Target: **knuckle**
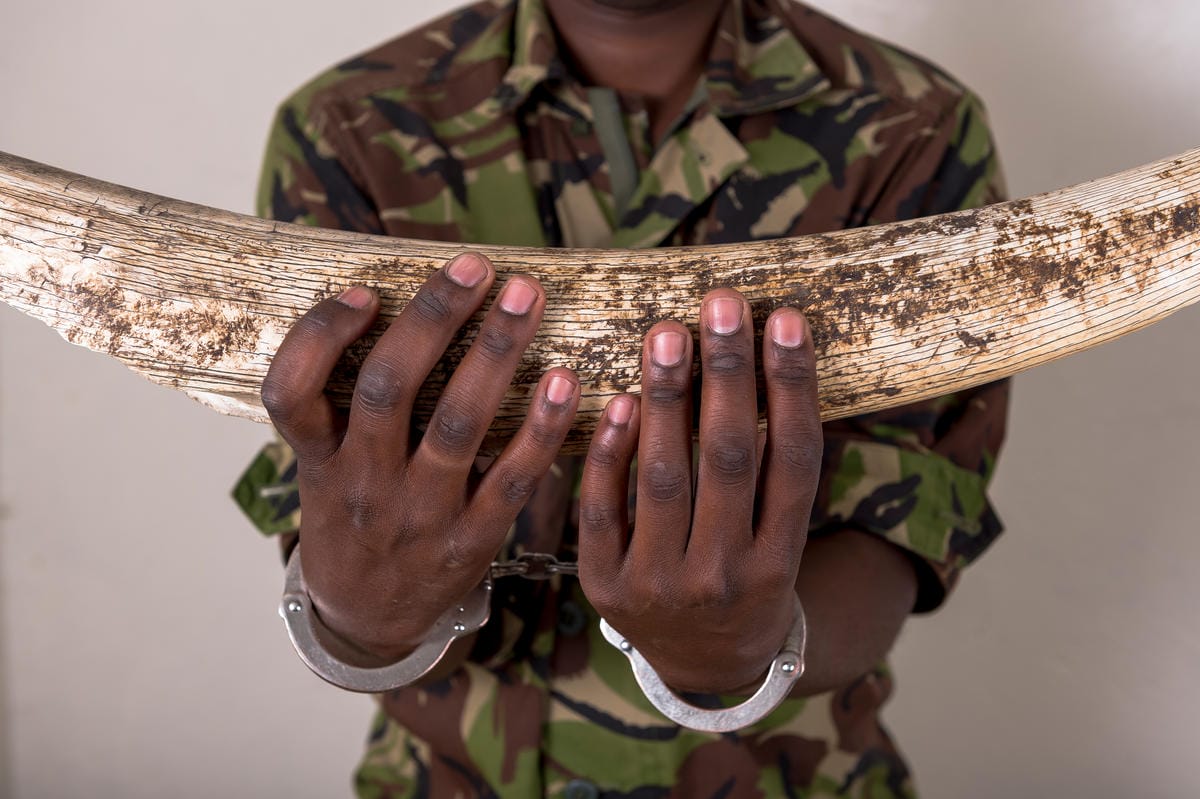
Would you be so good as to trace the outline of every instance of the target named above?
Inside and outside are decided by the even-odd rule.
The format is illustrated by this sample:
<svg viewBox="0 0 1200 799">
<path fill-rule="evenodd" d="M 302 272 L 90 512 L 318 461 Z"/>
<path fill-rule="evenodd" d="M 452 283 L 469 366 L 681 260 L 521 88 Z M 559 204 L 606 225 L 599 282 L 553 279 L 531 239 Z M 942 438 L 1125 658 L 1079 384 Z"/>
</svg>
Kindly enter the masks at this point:
<svg viewBox="0 0 1200 799">
<path fill-rule="evenodd" d="M 602 531 L 611 530 L 618 526 L 620 518 L 619 509 L 609 504 L 601 502 L 588 502 L 581 505 L 580 510 L 580 518 L 584 529 Z"/>
<path fill-rule="evenodd" d="M 645 387 L 643 394 L 652 406 L 661 408 L 672 409 L 682 406 L 689 397 L 689 387 L 681 383 L 671 382 L 656 382 Z"/>
<path fill-rule="evenodd" d="M 719 377 L 733 375 L 742 375 L 752 367 L 753 363 L 751 354 L 744 348 L 732 346 L 720 346 L 714 348 L 709 354 L 703 364 L 704 371 L 707 375 Z"/>
<path fill-rule="evenodd" d="M 640 608 L 656 607 L 661 608 L 679 607 L 684 600 L 684 594 L 676 580 L 660 571 L 651 569 L 638 569 L 629 591 L 631 601 L 634 606 Z"/>
<path fill-rule="evenodd" d="M 427 322 L 435 324 L 444 324 L 450 319 L 452 314 L 453 304 L 446 288 L 430 285 L 426 285 L 419 290 L 411 302 L 411 306 L 418 317 Z"/>
<path fill-rule="evenodd" d="M 468 454 L 476 448 L 475 444 L 480 427 L 478 421 L 469 413 L 455 407 L 447 407 L 439 410 L 431 422 L 427 437 L 432 439 L 434 444 L 449 454 L 456 455 Z"/>
<path fill-rule="evenodd" d="M 349 531 L 359 533 L 375 529 L 385 515 L 385 509 L 379 501 L 377 493 L 372 487 L 359 484 L 347 488 L 341 496 L 341 519 Z"/>
<path fill-rule="evenodd" d="M 289 386 L 272 371 L 264 380 L 261 391 L 261 397 L 263 405 L 274 422 L 279 425 L 286 426 L 295 417 L 299 398 L 293 388 Z"/>
<path fill-rule="evenodd" d="M 813 385 L 815 378 L 813 366 L 805 358 L 799 357 L 778 359 L 770 369 L 769 376 L 776 383 L 787 388 L 806 389 Z"/>
<path fill-rule="evenodd" d="M 586 459 L 586 466 L 594 469 L 598 469 L 604 472 L 609 472 L 620 465 L 621 457 L 614 448 L 600 444 L 594 444 L 588 451 Z"/>
<path fill-rule="evenodd" d="M 542 419 L 531 422 L 528 432 L 530 443 L 539 450 L 557 450 L 561 442 L 564 432 L 561 425 L 557 425 L 549 420 Z"/>
<path fill-rule="evenodd" d="M 512 467 L 503 467 L 498 475 L 497 485 L 502 500 L 508 505 L 524 505 L 537 486 L 538 480 L 532 475 L 520 469 Z"/>
<path fill-rule="evenodd" d="M 645 465 L 642 472 L 644 479 L 648 496 L 655 501 L 666 502 L 677 500 L 686 497 L 689 490 L 691 477 L 690 470 L 677 463 L 658 461 Z"/>
<path fill-rule="evenodd" d="M 448 574 L 459 574 L 470 571 L 476 565 L 478 558 L 468 545 L 459 537 L 455 535 L 446 535 L 443 541 L 442 553 L 443 567 Z"/>
<path fill-rule="evenodd" d="M 515 339 L 507 332 L 494 325 L 488 325 L 481 332 L 476 342 L 483 353 L 494 360 L 502 360 L 511 353 L 515 345 Z"/>
<path fill-rule="evenodd" d="M 814 472 L 819 469 L 823 453 L 823 447 L 820 435 L 813 437 L 806 437 L 799 440 L 779 442 L 772 447 L 772 461 L 791 471 Z"/>
<path fill-rule="evenodd" d="M 754 476 L 756 457 L 756 447 L 737 436 L 729 434 L 715 436 L 704 450 L 704 459 L 711 475 L 721 483 L 741 482 Z"/>
<path fill-rule="evenodd" d="M 374 363 L 360 373 L 355 389 L 355 395 L 362 406 L 369 411 L 386 412 L 401 404 L 406 399 L 406 387 L 401 375 L 393 368 L 383 363 Z"/>
<path fill-rule="evenodd" d="M 316 337 L 325 335 L 335 328 L 337 321 L 341 315 L 342 306 L 334 300 L 326 300 L 317 304 L 296 323 L 296 327 L 302 335 Z"/>
<path fill-rule="evenodd" d="M 690 607 L 708 610 L 728 610 L 737 606 L 742 599 L 745 592 L 730 570 L 718 563 L 714 563 L 689 582 L 685 602 Z"/>
</svg>

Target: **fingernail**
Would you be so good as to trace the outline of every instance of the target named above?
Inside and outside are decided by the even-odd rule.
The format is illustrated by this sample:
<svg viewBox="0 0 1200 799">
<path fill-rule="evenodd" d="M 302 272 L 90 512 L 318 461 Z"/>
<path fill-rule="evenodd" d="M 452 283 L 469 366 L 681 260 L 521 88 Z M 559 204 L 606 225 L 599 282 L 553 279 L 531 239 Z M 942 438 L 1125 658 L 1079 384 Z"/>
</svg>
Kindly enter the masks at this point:
<svg viewBox="0 0 1200 799">
<path fill-rule="evenodd" d="M 706 308 L 706 318 L 709 328 L 718 335 L 728 335 L 737 331 L 741 325 L 743 303 L 739 300 L 727 297 L 720 297 L 708 302 Z"/>
<path fill-rule="evenodd" d="M 454 282 L 463 287 L 470 288 L 476 286 L 486 278 L 488 273 L 487 268 L 475 254 L 465 253 L 454 258 L 446 267 L 446 274 Z"/>
<path fill-rule="evenodd" d="M 546 391 L 546 397 L 548 401 L 556 405 L 562 405 L 567 403 L 573 396 L 575 387 L 573 382 L 566 378 L 559 375 L 554 375 L 549 380 Z"/>
<path fill-rule="evenodd" d="M 777 314 L 772 317 L 770 327 L 770 335 L 774 343 L 782 348 L 793 349 L 800 347 L 804 341 L 804 320 L 800 314 L 792 310 L 788 310 Z"/>
<path fill-rule="evenodd" d="M 356 286 L 342 292 L 336 299 L 338 302 L 355 309 L 361 309 L 367 307 L 371 302 L 373 298 L 373 294 L 370 289 L 362 286 Z"/>
<path fill-rule="evenodd" d="M 651 346 L 651 355 L 654 362 L 661 367 L 670 367 L 678 365 L 683 359 L 686 341 L 683 335 L 673 331 L 664 331 L 654 336 Z"/>
<path fill-rule="evenodd" d="M 537 291 L 527 283 L 521 280 L 511 280 L 503 289 L 499 298 L 499 306 L 506 313 L 519 316 L 528 313 L 537 298 Z"/>
<path fill-rule="evenodd" d="M 610 423 L 619 426 L 623 426 L 627 424 L 631 418 L 633 410 L 633 403 L 632 399 L 626 396 L 618 396 L 609 402 L 606 409 L 606 414 Z"/>
</svg>

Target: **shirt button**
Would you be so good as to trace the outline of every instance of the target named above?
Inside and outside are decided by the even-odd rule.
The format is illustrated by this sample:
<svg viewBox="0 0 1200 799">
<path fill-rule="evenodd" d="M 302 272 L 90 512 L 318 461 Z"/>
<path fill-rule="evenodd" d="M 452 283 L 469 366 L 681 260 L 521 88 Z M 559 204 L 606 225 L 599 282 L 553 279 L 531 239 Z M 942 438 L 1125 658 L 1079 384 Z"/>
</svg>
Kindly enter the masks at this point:
<svg viewBox="0 0 1200 799">
<path fill-rule="evenodd" d="M 582 632 L 587 624 L 587 618 L 581 607 L 570 599 L 560 605 L 557 626 L 559 633 L 565 636 L 575 636 Z"/>
<path fill-rule="evenodd" d="M 567 784 L 564 793 L 564 799 L 598 799 L 599 793 L 598 788 L 592 783 L 585 780 L 574 779 Z"/>
</svg>

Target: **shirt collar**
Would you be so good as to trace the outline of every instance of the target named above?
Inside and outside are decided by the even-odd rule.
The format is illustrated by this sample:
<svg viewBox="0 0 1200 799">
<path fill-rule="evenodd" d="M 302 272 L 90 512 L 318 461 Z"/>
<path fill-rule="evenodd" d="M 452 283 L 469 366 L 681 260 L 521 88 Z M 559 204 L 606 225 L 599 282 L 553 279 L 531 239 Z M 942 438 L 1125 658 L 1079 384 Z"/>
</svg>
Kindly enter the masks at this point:
<svg viewBox="0 0 1200 799">
<path fill-rule="evenodd" d="M 516 8 L 512 35 L 513 39 L 512 61 L 499 86 L 496 98 L 504 111 L 511 111 L 523 103 L 536 88 L 544 83 L 558 82 L 569 76 L 559 54 L 557 38 L 542 0 L 513 0 Z"/>
<path fill-rule="evenodd" d="M 803 45 L 788 28 L 775 7 L 776 0 L 729 0 L 722 14 L 705 69 L 704 79 L 710 104 L 717 116 L 738 116 L 764 112 L 795 104 L 828 88 L 829 82 Z M 510 111 L 521 105 L 538 86 L 568 80 L 570 76 L 559 53 L 557 38 L 542 0 L 515 0 L 512 61 L 494 96 L 504 110 Z"/>
<path fill-rule="evenodd" d="M 764 112 L 796 104 L 828 88 L 831 84 L 806 49 L 788 27 L 776 6 L 776 0 L 729 0 L 724 9 L 707 61 L 705 79 L 710 101 L 717 116 L 741 116 Z"/>
</svg>

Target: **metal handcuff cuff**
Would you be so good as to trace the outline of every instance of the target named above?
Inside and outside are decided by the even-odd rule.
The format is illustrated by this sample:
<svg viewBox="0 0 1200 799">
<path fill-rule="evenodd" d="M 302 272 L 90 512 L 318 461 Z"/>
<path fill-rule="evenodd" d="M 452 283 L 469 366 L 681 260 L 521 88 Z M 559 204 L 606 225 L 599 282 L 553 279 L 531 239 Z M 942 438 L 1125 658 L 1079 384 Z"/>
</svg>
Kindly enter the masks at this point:
<svg viewBox="0 0 1200 799">
<path fill-rule="evenodd" d="M 298 543 L 288 559 L 284 591 L 279 610 L 298 655 L 313 672 L 331 684 L 352 691 L 378 693 L 409 685 L 429 673 L 456 640 L 481 629 L 489 619 L 493 579 L 514 576 L 541 581 L 558 574 L 577 575 L 578 564 L 558 561 L 553 555 L 529 552 L 509 561 L 493 563 L 483 581 L 465 598 L 438 618 L 422 645 L 397 663 L 377 668 L 356 667 L 337 658 L 321 644 L 320 633 L 329 634 L 313 611 L 301 569 Z M 651 704 L 669 719 L 686 728 L 713 733 L 733 732 L 751 725 L 765 717 L 786 698 L 795 680 L 803 673 L 806 630 L 805 614 L 798 597 L 795 602 L 795 620 L 782 648 L 770 666 L 763 683 L 753 695 L 737 705 L 722 709 L 707 709 L 690 704 L 667 686 L 646 659 L 617 631 L 602 618 L 599 625 L 605 639 L 629 658 L 637 683 Z"/>
</svg>

